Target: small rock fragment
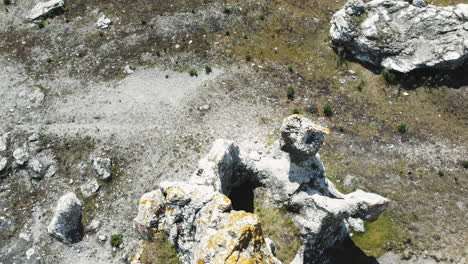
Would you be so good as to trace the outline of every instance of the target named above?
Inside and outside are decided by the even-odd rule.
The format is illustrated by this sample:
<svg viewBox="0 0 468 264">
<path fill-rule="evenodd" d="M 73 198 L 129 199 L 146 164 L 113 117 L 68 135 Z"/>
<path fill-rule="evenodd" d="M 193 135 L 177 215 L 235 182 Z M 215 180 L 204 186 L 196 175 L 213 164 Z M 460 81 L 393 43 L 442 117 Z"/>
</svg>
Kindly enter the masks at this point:
<svg viewBox="0 0 468 264">
<path fill-rule="evenodd" d="M 206 111 L 210 109 L 210 106 L 207 104 L 200 106 L 199 109 L 201 111 Z"/>
<path fill-rule="evenodd" d="M 43 173 L 43 166 L 41 162 L 37 159 L 35 158 L 31 158 L 28 163 L 28 167 L 30 170 L 30 176 L 34 179 L 40 179 L 44 176 Z"/>
<path fill-rule="evenodd" d="M 81 191 L 84 198 L 88 198 L 90 197 L 99 190 L 100 187 L 99 184 L 95 178 L 92 179 L 92 180 L 81 186 Z"/>
<path fill-rule="evenodd" d="M 81 223 L 82 213 L 82 206 L 81 202 L 74 193 L 70 192 L 61 197 L 58 202 L 54 215 L 48 227 L 48 233 L 53 237 L 64 243 L 74 243 L 80 241 L 82 238 L 82 227 Z"/>
<path fill-rule="evenodd" d="M 128 66 L 125 66 L 124 71 L 125 74 L 130 75 L 134 73 L 134 71 L 130 65 L 126 65 Z"/>
<path fill-rule="evenodd" d="M 96 27 L 102 29 L 107 29 L 112 22 L 105 14 L 101 14 L 98 18 L 98 20 L 96 24 Z"/>
<path fill-rule="evenodd" d="M 0 151 L 6 151 L 7 149 L 8 133 L 6 133 L 4 134 L 2 135 L 4 136 L 0 136 Z"/>
<path fill-rule="evenodd" d="M 2 172 L 6 168 L 8 160 L 6 157 L 1 157 L 0 155 L 0 172 Z"/>
<path fill-rule="evenodd" d="M 98 230 L 100 226 L 100 224 L 101 224 L 99 220 L 93 219 L 89 225 L 87 226 L 87 230 L 90 231 L 94 232 Z"/>
<path fill-rule="evenodd" d="M 98 238 L 101 242 L 105 242 L 107 239 L 108 238 L 104 235 L 100 235 Z"/>
<path fill-rule="evenodd" d="M 25 165 L 25 164 L 29 159 L 29 154 L 25 148 L 26 147 L 21 147 L 19 148 L 18 148 L 13 152 L 13 156 L 15 160 L 16 164 L 20 165 L 21 166 Z"/>
<path fill-rule="evenodd" d="M 98 176 L 98 178 L 105 181 L 110 180 L 111 176 L 112 163 L 111 159 L 107 158 L 102 158 L 98 157 L 93 159 L 93 166 Z"/>
</svg>

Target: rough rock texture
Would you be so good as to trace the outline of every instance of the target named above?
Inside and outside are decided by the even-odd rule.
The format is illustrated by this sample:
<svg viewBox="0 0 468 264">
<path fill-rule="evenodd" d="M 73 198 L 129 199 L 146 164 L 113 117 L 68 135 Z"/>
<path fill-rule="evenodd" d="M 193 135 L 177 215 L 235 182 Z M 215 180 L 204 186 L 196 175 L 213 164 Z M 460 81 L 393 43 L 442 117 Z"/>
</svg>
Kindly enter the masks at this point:
<svg viewBox="0 0 468 264">
<path fill-rule="evenodd" d="M 1 172 L 6 168 L 8 161 L 9 160 L 5 157 L 0 156 L 0 172 Z"/>
<path fill-rule="evenodd" d="M 281 130 L 282 134 L 281 150 L 289 150 L 291 154 L 280 150 L 279 146 L 273 154 L 254 153 L 245 153 L 233 142 L 226 140 L 216 140 L 208 155 L 199 162 L 199 166 L 189 182 L 162 182 L 159 189 L 142 196 L 137 216 L 134 220 L 134 224 L 144 239 L 148 239 L 156 232 L 164 232 L 174 244 L 183 263 L 280 263 L 274 256 L 274 247 L 270 241 L 263 236 L 259 221 L 255 215 L 244 211 L 249 208 L 234 208 L 237 201 L 231 201 L 228 197 L 232 190 L 246 185 L 256 187 L 254 191 L 270 201 L 269 205 L 287 209 L 300 229 L 303 244 L 296 256 L 294 263 L 327 263 L 323 254 L 325 250 L 348 235 L 346 219 L 357 218 L 372 222 L 387 207 L 389 200 L 376 194 L 368 193 L 360 190 L 346 195 L 339 193 L 331 182 L 325 176 L 325 170 L 317 152 L 328 131 L 297 114 L 285 119 Z M 299 158 L 301 150 L 307 158 Z"/>
<path fill-rule="evenodd" d="M 338 46 L 344 47 L 347 53 L 364 62 L 377 66 L 405 73 L 421 68 L 450 69 L 456 68 L 464 64 L 468 57 L 468 4 L 460 4 L 455 6 L 443 7 L 429 5 L 425 7 L 424 1 L 413 1 L 413 6 L 404 0 L 375 0 L 365 3 L 360 0 L 349 0 L 342 9 L 335 13 L 331 21 L 332 25 L 330 31 L 333 42 Z"/>
<path fill-rule="evenodd" d="M 43 2 L 38 2 L 30 12 L 26 19 L 33 21 L 48 15 L 53 12 L 54 12 L 59 9 L 63 8 L 64 4 L 65 4 L 64 0 L 49 0 L 51 1 Z"/>
<path fill-rule="evenodd" d="M 8 134 L 4 134 L 0 136 L 0 151 L 5 151 L 7 150 Z"/>
<path fill-rule="evenodd" d="M 102 158 L 98 157 L 93 159 L 93 166 L 99 178 L 100 179 L 105 181 L 110 180 L 111 176 L 112 163 L 111 159 L 107 158 Z"/>
<path fill-rule="evenodd" d="M 26 145 L 23 147 L 18 148 L 13 152 L 13 156 L 15 160 L 16 164 L 20 165 L 20 166 L 24 165 L 28 162 L 29 158 L 29 154 L 27 150 L 27 146 Z"/>
<path fill-rule="evenodd" d="M 86 183 L 81 186 L 81 192 L 84 198 L 88 198 L 90 197 L 99 190 L 100 187 L 99 184 L 95 178 L 93 178 Z"/>
<path fill-rule="evenodd" d="M 62 242 L 67 243 L 74 243 L 80 241 L 82 237 L 82 226 L 81 222 L 82 214 L 82 207 L 81 202 L 74 193 L 70 192 L 61 197 L 58 202 L 54 215 L 48 227 L 48 233 L 55 238 Z"/>
</svg>

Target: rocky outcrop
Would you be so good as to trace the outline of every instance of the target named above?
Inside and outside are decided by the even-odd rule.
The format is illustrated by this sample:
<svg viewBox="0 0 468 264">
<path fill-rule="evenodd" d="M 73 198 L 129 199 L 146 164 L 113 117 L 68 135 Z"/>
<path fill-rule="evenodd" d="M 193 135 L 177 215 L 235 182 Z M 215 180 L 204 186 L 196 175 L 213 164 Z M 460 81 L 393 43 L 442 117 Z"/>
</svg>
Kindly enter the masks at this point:
<svg viewBox="0 0 468 264">
<path fill-rule="evenodd" d="M 81 222 L 82 214 L 82 207 L 81 202 L 74 193 L 69 192 L 61 197 L 58 202 L 54 215 L 48 227 L 48 233 L 55 238 L 62 242 L 67 243 L 74 243 L 80 241 L 82 238 L 82 226 Z"/>
<path fill-rule="evenodd" d="M 62 9 L 63 8 L 65 4 L 64 0 L 50 0 L 45 2 L 41 1 L 36 4 L 30 12 L 27 17 L 27 19 L 33 21 L 47 16 Z"/>
<path fill-rule="evenodd" d="M 326 178 L 324 167 L 317 152 L 324 140 L 328 130 L 299 115 L 294 115 L 285 119 L 281 128 L 281 140 L 271 152 L 244 151 L 234 142 L 226 140 L 216 140 L 207 156 L 200 160 L 198 168 L 188 182 L 162 182 L 157 190 L 143 195 L 140 202 L 137 216 L 134 221 L 135 226 L 144 239 L 150 239 L 155 233 L 164 232 L 174 244 L 183 263 L 281 263 L 274 257 L 275 245 L 261 232 L 261 223 L 253 211 L 253 200 L 236 201 L 243 198 L 231 196 L 232 193 L 241 191 L 252 192 L 268 202 L 268 206 L 282 208 L 288 211 L 301 233 L 302 245 L 293 263 L 327 263 L 324 251 L 348 235 L 348 218 L 355 226 L 359 219 L 373 222 L 388 205 L 389 200 L 381 196 L 359 190 L 346 195 L 338 192 L 333 184 Z"/>
<path fill-rule="evenodd" d="M 330 32 L 333 42 L 340 48 L 344 48 L 346 53 L 361 61 L 377 66 L 404 73 L 417 69 L 427 68 L 440 69 L 453 69 L 464 65 L 468 57 L 468 4 L 461 4 L 454 6 L 442 7 L 430 5 L 426 6 L 424 1 L 415 1 L 411 4 L 403 0 L 375 0 L 365 3 L 361 0 L 349 0 L 342 9 L 335 13 L 332 19 Z"/>
</svg>

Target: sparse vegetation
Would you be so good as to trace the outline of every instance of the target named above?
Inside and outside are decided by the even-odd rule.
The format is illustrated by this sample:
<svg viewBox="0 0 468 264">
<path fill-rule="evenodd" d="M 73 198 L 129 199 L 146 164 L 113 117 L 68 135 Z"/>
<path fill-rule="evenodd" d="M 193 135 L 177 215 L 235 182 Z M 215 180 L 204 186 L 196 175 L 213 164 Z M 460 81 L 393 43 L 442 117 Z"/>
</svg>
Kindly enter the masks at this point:
<svg viewBox="0 0 468 264">
<path fill-rule="evenodd" d="M 112 235 L 111 235 L 110 239 L 110 243 L 112 247 L 119 247 L 123 242 L 123 235 L 119 234 L 114 234 Z"/>
<path fill-rule="evenodd" d="M 398 78 L 396 74 L 392 71 L 386 68 L 382 70 L 382 75 L 387 83 L 390 84 L 396 84 L 398 82 Z"/>
<path fill-rule="evenodd" d="M 292 111 L 293 114 L 300 114 L 300 110 L 296 108 L 295 107 Z"/>
<path fill-rule="evenodd" d="M 323 108 L 323 112 L 326 117 L 330 117 L 334 115 L 334 113 L 332 107 L 328 104 L 326 104 Z"/>
<path fill-rule="evenodd" d="M 355 244 L 368 255 L 378 257 L 382 255 L 387 251 L 396 248 L 400 248 L 402 244 L 407 242 L 408 234 L 403 230 L 396 227 L 394 223 L 393 216 L 389 211 L 382 213 L 376 221 L 372 222 L 365 222 L 366 233 L 356 233 L 351 237 Z"/>
<path fill-rule="evenodd" d="M 213 71 L 212 70 L 211 66 L 207 65 L 206 64 L 205 69 L 206 74 L 209 74 Z"/>
<path fill-rule="evenodd" d="M 180 262 L 177 253 L 173 244 L 169 242 L 164 234 L 160 232 L 161 233 L 156 233 L 150 241 L 144 241 L 143 251 L 141 255 L 140 262 L 143 264 L 179 264 Z"/>
<path fill-rule="evenodd" d="M 189 75 L 192 77 L 198 77 L 198 73 L 196 69 L 190 69 L 189 71 Z"/>
<path fill-rule="evenodd" d="M 402 123 L 403 124 L 399 124 L 397 127 L 398 132 L 402 134 L 406 133 L 408 130 L 408 126 L 406 124 Z"/>
<path fill-rule="evenodd" d="M 292 65 L 288 65 L 287 68 L 289 72 L 293 73 L 294 71 L 294 70 Z"/>
<path fill-rule="evenodd" d="M 227 7 L 224 7 L 223 12 L 223 13 L 228 15 L 231 14 L 232 10 L 231 12 L 231 8 Z"/>
<path fill-rule="evenodd" d="M 358 91 L 362 92 L 365 86 L 365 82 L 364 80 L 360 80 L 357 86 Z"/>
<path fill-rule="evenodd" d="M 290 263 L 294 257 L 301 244 L 300 233 L 298 229 L 291 218 L 285 210 L 276 208 L 267 208 L 257 207 L 255 212 L 260 219 L 264 236 L 273 240 L 277 248 L 277 258 L 284 263 Z"/>
<path fill-rule="evenodd" d="M 245 57 L 245 60 L 248 62 L 250 62 L 252 58 L 253 57 L 249 54 L 248 53 Z"/>
<path fill-rule="evenodd" d="M 291 86 L 289 86 L 287 90 L 287 97 L 289 100 L 293 100 L 295 95 L 295 89 Z"/>
<path fill-rule="evenodd" d="M 465 160 L 461 162 L 462 166 L 466 169 L 468 169 L 468 160 Z"/>
</svg>

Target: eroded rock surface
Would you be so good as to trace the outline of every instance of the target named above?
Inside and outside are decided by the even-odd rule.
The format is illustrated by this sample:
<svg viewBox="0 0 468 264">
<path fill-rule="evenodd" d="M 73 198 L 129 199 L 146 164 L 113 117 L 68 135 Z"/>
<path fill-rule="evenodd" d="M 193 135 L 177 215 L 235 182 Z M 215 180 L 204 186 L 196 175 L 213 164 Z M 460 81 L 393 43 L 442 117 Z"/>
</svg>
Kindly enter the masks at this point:
<svg viewBox="0 0 468 264">
<path fill-rule="evenodd" d="M 300 229 L 303 244 L 296 256 L 294 263 L 327 263 L 327 259 L 323 256 L 324 251 L 348 235 L 347 219 L 361 219 L 373 222 L 388 205 L 389 200 L 381 196 L 359 190 L 345 195 L 337 191 L 335 187 L 325 176 L 325 170 L 317 152 L 328 130 L 299 115 L 294 115 L 284 120 L 281 131 L 282 136 L 281 145 L 276 143 L 277 149 L 271 154 L 243 152 L 234 142 L 226 140 L 216 140 L 207 156 L 200 161 L 199 166 L 189 182 L 161 182 L 159 189 L 142 196 L 137 216 L 134 220 L 134 224 L 144 239 L 150 239 L 154 233 L 164 232 L 174 244 L 180 256 L 182 263 L 281 263 L 274 256 L 274 247 L 269 239 L 265 238 L 261 230 L 261 224 L 257 216 L 249 212 L 252 209 L 247 206 L 243 207 L 228 197 L 234 189 L 247 184 L 269 201 L 271 206 L 286 209 Z M 139 263 L 137 259 L 133 263 Z"/>
<path fill-rule="evenodd" d="M 49 0 L 49 1 L 42 2 L 44 1 L 39 1 L 30 12 L 26 18 L 32 21 L 49 15 L 64 7 L 65 2 L 63 1 L 65 0 Z"/>
<path fill-rule="evenodd" d="M 111 159 L 107 158 L 102 158 L 98 157 L 93 159 L 93 166 L 99 178 L 100 179 L 106 181 L 110 180 L 112 175 L 111 176 L 112 163 Z"/>
<path fill-rule="evenodd" d="M 70 192 L 61 197 L 57 203 L 57 206 L 53 217 L 48 227 L 48 233 L 55 238 L 62 242 L 67 243 L 74 243 L 80 241 L 82 237 L 82 226 L 81 222 L 82 214 L 82 206 L 81 202 L 74 193 Z"/>
<path fill-rule="evenodd" d="M 330 33 L 333 41 L 336 45 L 345 49 L 346 53 L 361 61 L 380 67 L 384 67 L 396 71 L 406 73 L 416 69 L 426 68 L 443 69 L 452 69 L 462 66 L 468 59 L 468 4 L 461 4 L 454 6 L 442 7 L 430 5 L 426 6 L 424 1 L 412 1 L 413 5 L 403 0 L 375 0 L 365 3 L 361 0 L 350 0 L 332 17 Z"/>
</svg>

